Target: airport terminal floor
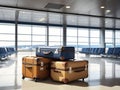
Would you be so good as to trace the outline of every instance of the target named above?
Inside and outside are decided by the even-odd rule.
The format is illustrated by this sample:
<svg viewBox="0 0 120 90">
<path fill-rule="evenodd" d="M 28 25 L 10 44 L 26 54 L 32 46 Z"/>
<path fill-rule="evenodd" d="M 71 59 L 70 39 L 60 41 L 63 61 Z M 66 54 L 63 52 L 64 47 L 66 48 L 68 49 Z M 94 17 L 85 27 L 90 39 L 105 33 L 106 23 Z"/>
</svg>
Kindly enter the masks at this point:
<svg viewBox="0 0 120 90">
<path fill-rule="evenodd" d="M 88 79 L 87 77 L 83 83 L 82 80 L 80 80 L 74 81 L 67 84 L 65 84 L 57 82 L 52 81 L 51 79 L 43 80 L 36 82 L 35 83 L 32 79 L 24 78 L 26 79 L 22 80 L 22 57 L 25 56 L 32 56 L 36 54 L 33 52 L 20 52 L 16 55 L 13 55 L 6 60 L 4 61 L 0 61 L 0 90 L 120 90 L 120 58 L 114 59 L 116 58 L 109 58 L 97 56 L 95 55 L 96 56 L 85 57 L 84 54 L 76 54 L 76 60 L 88 60 L 89 62 L 89 67 L 88 65 L 89 72 L 89 74 Z"/>
</svg>

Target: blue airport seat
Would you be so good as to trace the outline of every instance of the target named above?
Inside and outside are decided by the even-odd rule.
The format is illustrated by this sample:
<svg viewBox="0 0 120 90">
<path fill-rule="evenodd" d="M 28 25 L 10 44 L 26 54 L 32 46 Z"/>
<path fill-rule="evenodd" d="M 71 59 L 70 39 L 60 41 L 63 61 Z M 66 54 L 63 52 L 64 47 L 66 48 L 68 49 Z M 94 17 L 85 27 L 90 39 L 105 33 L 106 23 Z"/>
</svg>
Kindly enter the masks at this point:
<svg viewBox="0 0 120 90">
<path fill-rule="evenodd" d="M 6 58 L 8 55 L 6 48 L 2 47 L 0 47 L 0 60 L 2 58 Z"/>
<path fill-rule="evenodd" d="M 80 52 L 79 50 L 79 53 L 85 53 L 86 48 L 82 48 Z"/>
<path fill-rule="evenodd" d="M 78 52 L 86 54 L 90 54 L 91 49 L 89 48 L 82 48 L 82 50 Z"/>
<path fill-rule="evenodd" d="M 89 48 L 81 48 L 83 49 L 79 52 L 81 53 L 88 54 L 89 52 Z"/>
<path fill-rule="evenodd" d="M 0 47 L 0 59 L 2 59 L 6 58 L 10 55 L 14 54 L 16 52 L 14 48 L 12 47 Z"/>
<path fill-rule="evenodd" d="M 105 53 L 105 48 L 99 48 L 98 53 L 99 55 L 102 54 L 104 55 Z"/>
<path fill-rule="evenodd" d="M 100 48 L 95 48 L 94 53 L 96 55 L 100 55 L 99 52 Z"/>
<path fill-rule="evenodd" d="M 96 54 L 97 48 L 91 48 L 90 50 L 90 54 Z"/>
<path fill-rule="evenodd" d="M 115 56 L 119 56 L 120 54 L 120 47 L 116 47 L 115 49 L 114 47 L 113 55 Z"/>
<path fill-rule="evenodd" d="M 92 54 L 94 50 L 95 49 L 91 48 L 90 47 L 89 54 Z"/>
<path fill-rule="evenodd" d="M 11 55 L 15 53 L 16 52 L 14 48 L 12 47 L 6 47 L 8 55 Z"/>
<path fill-rule="evenodd" d="M 9 47 L 9 49 L 11 53 L 12 54 L 16 53 L 15 48 L 11 47 Z"/>
<path fill-rule="evenodd" d="M 90 52 L 90 48 L 86 48 L 86 54 L 89 54 Z"/>
<path fill-rule="evenodd" d="M 8 55 L 11 55 L 12 54 L 10 48 L 6 47 Z"/>
<path fill-rule="evenodd" d="M 81 48 L 83 49 L 79 52 L 82 53 L 87 54 L 91 54 L 98 55 L 105 54 L 105 48 Z"/>
<path fill-rule="evenodd" d="M 101 48 L 91 48 L 91 50 L 90 54 L 99 55 L 103 53 L 103 49 Z"/>
<path fill-rule="evenodd" d="M 107 55 L 113 55 L 114 49 L 115 48 L 109 48 L 107 52 Z"/>
</svg>

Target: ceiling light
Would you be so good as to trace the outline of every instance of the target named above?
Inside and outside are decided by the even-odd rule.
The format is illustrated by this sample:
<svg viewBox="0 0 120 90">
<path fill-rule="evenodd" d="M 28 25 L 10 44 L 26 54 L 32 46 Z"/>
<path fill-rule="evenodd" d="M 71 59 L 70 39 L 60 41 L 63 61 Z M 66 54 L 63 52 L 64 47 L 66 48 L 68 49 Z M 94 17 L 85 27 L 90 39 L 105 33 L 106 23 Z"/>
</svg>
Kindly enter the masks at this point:
<svg viewBox="0 0 120 90">
<path fill-rule="evenodd" d="M 105 25 L 106 24 L 109 22 L 105 21 Z"/>
<path fill-rule="evenodd" d="M 67 4 L 66 8 L 70 8 L 69 4 L 68 6 Z"/>
<path fill-rule="evenodd" d="M 27 12 L 25 11 L 21 11 L 23 14 Z"/>
<path fill-rule="evenodd" d="M 42 22 L 46 20 L 45 18 L 38 19 L 40 20 L 38 21 Z"/>
<path fill-rule="evenodd" d="M 112 11 L 110 10 L 106 10 L 106 13 L 110 13 Z"/>
<path fill-rule="evenodd" d="M 103 6 L 99 7 L 102 8 L 106 8 Z"/>
</svg>

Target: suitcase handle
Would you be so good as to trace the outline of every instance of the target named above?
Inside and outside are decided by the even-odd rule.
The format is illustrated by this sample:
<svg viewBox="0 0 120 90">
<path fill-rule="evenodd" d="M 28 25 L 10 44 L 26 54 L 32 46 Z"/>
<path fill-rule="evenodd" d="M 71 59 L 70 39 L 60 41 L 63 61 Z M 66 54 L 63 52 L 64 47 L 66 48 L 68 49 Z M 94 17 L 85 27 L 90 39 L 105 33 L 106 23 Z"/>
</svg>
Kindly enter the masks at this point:
<svg viewBox="0 0 120 90">
<path fill-rule="evenodd" d="M 76 70 L 73 72 L 81 72 L 86 70 Z"/>
<path fill-rule="evenodd" d="M 80 72 L 85 71 L 85 68 L 82 68 L 74 70 L 74 72 Z"/>
<path fill-rule="evenodd" d="M 62 72 L 56 69 L 52 70 L 57 73 L 61 73 Z"/>
<path fill-rule="evenodd" d="M 51 51 L 43 51 L 43 54 L 47 55 L 51 53 Z"/>
<path fill-rule="evenodd" d="M 32 65 L 25 65 L 26 68 L 32 68 Z"/>
</svg>

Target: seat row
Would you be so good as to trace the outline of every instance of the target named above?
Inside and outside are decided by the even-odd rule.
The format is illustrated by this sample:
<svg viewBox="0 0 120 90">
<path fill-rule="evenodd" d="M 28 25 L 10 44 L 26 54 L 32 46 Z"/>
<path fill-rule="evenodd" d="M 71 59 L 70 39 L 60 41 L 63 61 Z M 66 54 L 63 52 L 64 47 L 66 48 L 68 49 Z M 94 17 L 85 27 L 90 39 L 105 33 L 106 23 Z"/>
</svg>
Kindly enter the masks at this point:
<svg viewBox="0 0 120 90">
<path fill-rule="evenodd" d="M 12 47 L 0 47 L 0 59 L 5 58 L 6 58 L 11 55 L 15 53 L 16 52 L 14 48 Z"/>
<path fill-rule="evenodd" d="M 98 55 L 105 54 L 105 48 L 81 48 L 83 49 L 79 52 L 82 53 L 87 54 L 91 54 Z"/>
<path fill-rule="evenodd" d="M 114 56 L 120 56 L 120 47 L 117 47 L 113 48 L 108 48 L 107 52 L 105 49 L 106 48 L 82 48 L 82 51 L 81 49 L 80 53 L 89 54 L 99 55 L 103 54 L 101 55 Z M 105 52 L 106 52 L 106 53 L 105 54 Z"/>
<path fill-rule="evenodd" d="M 116 56 L 118 56 L 116 57 L 120 56 L 120 47 L 116 47 L 114 48 L 108 48 L 107 53 L 107 55 Z"/>
</svg>

